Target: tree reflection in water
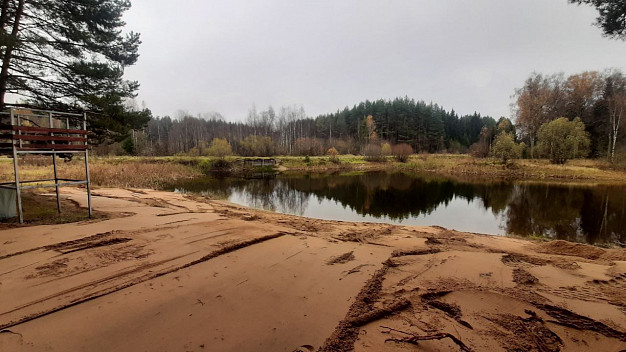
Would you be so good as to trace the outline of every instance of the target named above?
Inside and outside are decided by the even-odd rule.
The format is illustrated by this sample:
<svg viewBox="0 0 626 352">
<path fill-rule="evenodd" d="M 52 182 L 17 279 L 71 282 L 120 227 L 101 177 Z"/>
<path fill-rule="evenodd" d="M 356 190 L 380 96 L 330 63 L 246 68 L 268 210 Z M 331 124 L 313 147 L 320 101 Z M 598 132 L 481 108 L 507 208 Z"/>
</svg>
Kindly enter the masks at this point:
<svg viewBox="0 0 626 352">
<path fill-rule="evenodd" d="M 289 185 L 289 180 L 279 179 L 266 179 L 264 180 L 253 180 L 242 186 L 237 188 L 236 192 L 242 194 L 248 205 L 257 208 L 303 216 L 307 207 L 311 194 L 294 188 Z"/>
<path fill-rule="evenodd" d="M 561 184 L 546 184 L 494 181 L 462 180 L 403 173 L 369 172 L 360 174 L 330 175 L 285 175 L 272 179 L 243 180 L 239 179 L 207 179 L 197 180 L 176 186 L 189 191 L 206 192 L 228 198 L 238 197 L 245 205 L 280 212 L 306 216 L 310 201 L 313 195 L 318 202 L 329 201 L 325 206 L 336 206 L 336 212 L 351 212 L 393 222 L 429 215 L 455 199 L 465 199 L 469 207 L 479 207 L 491 213 L 495 222 L 498 217 L 504 218 L 505 233 L 526 236 L 534 235 L 579 242 L 616 244 L 626 242 L 626 186 L 573 186 Z M 464 229 L 460 223 L 457 228 Z"/>
</svg>

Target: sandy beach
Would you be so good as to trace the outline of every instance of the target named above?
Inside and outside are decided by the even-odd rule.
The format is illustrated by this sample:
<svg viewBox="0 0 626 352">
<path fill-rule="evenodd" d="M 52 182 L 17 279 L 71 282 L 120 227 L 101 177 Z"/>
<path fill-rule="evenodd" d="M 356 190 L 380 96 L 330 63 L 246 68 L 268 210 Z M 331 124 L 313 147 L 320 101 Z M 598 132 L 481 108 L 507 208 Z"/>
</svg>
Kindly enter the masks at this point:
<svg viewBox="0 0 626 352">
<path fill-rule="evenodd" d="M 626 351 L 626 249 L 607 249 L 562 241 L 544 242 L 459 232 L 437 227 L 415 227 L 317 220 L 250 209 L 225 202 L 150 190 L 101 188 L 93 192 L 93 208 L 112 215 L 107 219 L 65 224 L 0 229 L 0 351 L 456 351 Z M 63 196 L 84 206 L 87 198 L 81 189 L 63 189 Z"/>
</svg>

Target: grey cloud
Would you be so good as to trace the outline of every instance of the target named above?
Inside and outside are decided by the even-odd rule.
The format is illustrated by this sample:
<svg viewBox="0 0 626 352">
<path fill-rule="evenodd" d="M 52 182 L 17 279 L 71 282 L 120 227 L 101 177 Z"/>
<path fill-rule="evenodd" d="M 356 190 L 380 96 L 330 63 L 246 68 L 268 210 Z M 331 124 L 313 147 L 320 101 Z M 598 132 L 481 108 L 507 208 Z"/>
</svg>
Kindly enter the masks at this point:
<svg viewBox="0 0 626 352">
<path fill-rule="evenodd" d="M 178 108 L 194 112 L 218 111 L 230 120 L 241 120 L 253 103 L 258 107 L 302 104 L 311 116 L 336 110 L 363 100 L 403 96 L 432 101 L 463 114 L 476 111 L 496 117 L 510 115 L 510 97 L 532 71 L 551 73 L 561 72 L 570 73 L 616 67 L 625 71 L 626 43 L 603 38 L 599 29 L 592 26 L 596 13 L 592 8 L 567 4 L 567 0 L 478 0 L 415 1 L 407 0 L 297 1 L 275 0 L 253 1 L 195 1 L 135 0 L 126 18 L 128 28 L 142 33 L 139 63 L 127 69 L 127 78 L 140 80 L 139 101 L 144 100 L 156 115 L 173 115 Z"/>
</svg>

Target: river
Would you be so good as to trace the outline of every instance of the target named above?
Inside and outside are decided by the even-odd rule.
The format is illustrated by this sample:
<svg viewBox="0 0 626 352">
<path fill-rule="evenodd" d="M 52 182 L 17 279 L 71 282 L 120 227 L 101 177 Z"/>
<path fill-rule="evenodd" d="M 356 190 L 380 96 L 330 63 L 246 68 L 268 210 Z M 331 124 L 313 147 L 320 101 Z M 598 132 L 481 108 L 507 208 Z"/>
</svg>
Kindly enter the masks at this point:
<svg viewBox="0 0 626 352">
<path fill-rule="evenodd" d="M 502 180 L 490 181 L 440 177 L 434 175 L 381 172 L 335 174 L 284 174 L 269 178 L 254 179 L 206 177 L 171 185 L 169 189 L 184 192 L 193 192 L 229 200 L 234 203 L 256 208 L 314 218 L 333 220 L 379 222 L 406 225 L 436 225 L 455 230 L 496 235 L 509 235 L 542 237 L 601 245 L 623 245 L 626 241 L 626 186 L 569 184 L 565 183 L 544 183 Z"/>
</svg>

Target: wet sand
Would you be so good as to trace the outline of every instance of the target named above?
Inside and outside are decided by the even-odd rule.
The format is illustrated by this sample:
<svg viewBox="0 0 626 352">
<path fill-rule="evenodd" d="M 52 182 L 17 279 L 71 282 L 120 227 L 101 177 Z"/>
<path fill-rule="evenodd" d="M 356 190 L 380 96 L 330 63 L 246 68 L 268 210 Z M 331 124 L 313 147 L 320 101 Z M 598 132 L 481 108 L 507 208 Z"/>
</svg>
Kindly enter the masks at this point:
<svg viewBox="0 0 626 352">
<path fill-rule="evenodd" d="M 7 229 L 0 232 L 0 351 L 448 351 L 452 350 L 475 351 L 618 351 L 626 349 L 626 250 L 606 249 L 557 241 L 545 243 L 452 231 L 436 227 L 412 227 L 317 220 L 248 209 L 228 203 L 149 190 L 99 189 L 94 192 L 93 203 L 96 210 L 117 214 L 106 220 Z M 62 194 L 81 204 L 87 202 L 83 191 L 68 189 Z"/>
</svg>

